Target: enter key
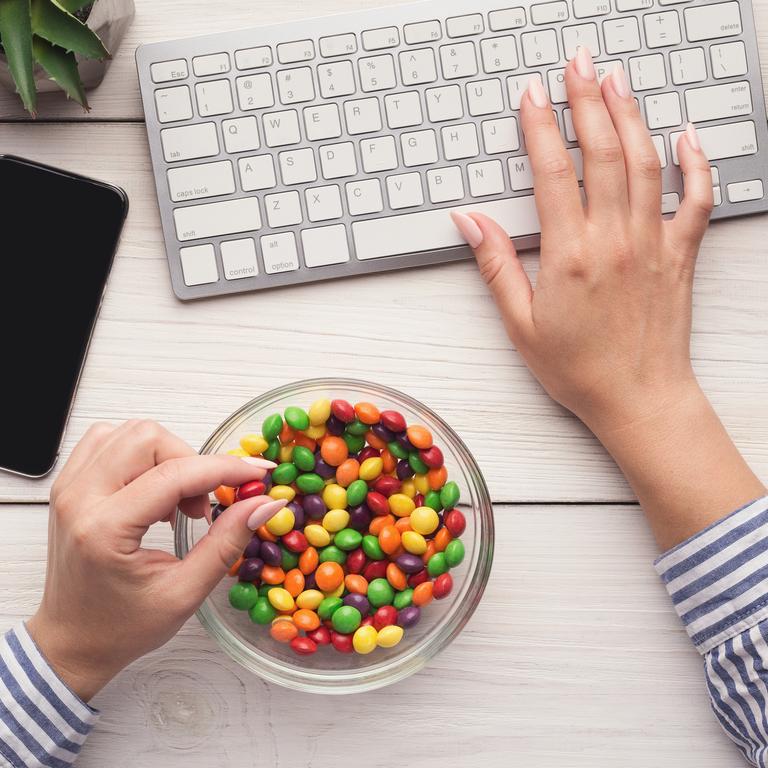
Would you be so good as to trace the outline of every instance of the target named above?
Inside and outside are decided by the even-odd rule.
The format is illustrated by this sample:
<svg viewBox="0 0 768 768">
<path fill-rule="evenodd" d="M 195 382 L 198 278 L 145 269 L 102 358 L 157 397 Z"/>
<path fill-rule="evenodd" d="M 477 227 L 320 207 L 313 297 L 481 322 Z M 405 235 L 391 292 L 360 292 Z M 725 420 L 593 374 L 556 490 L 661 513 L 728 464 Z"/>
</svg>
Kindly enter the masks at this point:
<svg viewBox="0 0 768 768">
<path fill-rule="evenodd" d="M 750 85 L 747 80 L 731 83 L 686 90 L 685 95 L 688 118 L 693 123 L 735 117 L 752 114 L 753 108 Z"/>
</svg>

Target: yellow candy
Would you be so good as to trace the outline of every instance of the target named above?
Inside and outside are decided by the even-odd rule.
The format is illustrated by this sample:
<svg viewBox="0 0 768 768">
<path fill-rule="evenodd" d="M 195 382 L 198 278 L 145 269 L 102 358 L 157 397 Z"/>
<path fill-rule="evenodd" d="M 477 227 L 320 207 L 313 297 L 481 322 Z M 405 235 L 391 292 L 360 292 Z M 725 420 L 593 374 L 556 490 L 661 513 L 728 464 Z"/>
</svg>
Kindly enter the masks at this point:
<svg viewBox="0 0 768 768">
<path fill-rule="evenodd" d="M 294 446 L 295 445 L 291 444 L 281 446 L 279 453 L 279 457 L 280 463 L 284 463 L 291 462 L 293 453 Z"/>
<path fill-rule="evenodd" d="M 390 510 L 396 517 L 407 517 L 415 508 L 415 504 L 411 496 L 402 492 L 391 495 L 388 499 Z"/>
<path fill-rule="evenodd" d="M 378 634 L 376 630 L 372 625 L 358 627 L 353 636 L 353 646 L 355 651 L 360 654 L 367 654 L 373 651 L 376 647 Z"/>
<path fill-rule="evenodd" d="M 414 485 L 418 493 L 425 495 L 431 490 L 429 484 L 426 474 L 416 474 L 413 479 Z"/>
<path fill-rule="evenodd" d="M 309 524 L 304 529 L 304 534 L 310 544 L 315 547 L 323 547 L 329 545 L 331 540 L 330 533 L 322 526 L 318 524 Z"/>
<path fill-rule="evenodd" d="M 424 538 L 421 534 L 414 531 L 405 531 L 401 537 L 401 542 L 404 549 L 408 552 L 415 555 L 421 555 L 426 552 L 427 546 L 426 540 Z"/>
<path fill-rule="evenodd" d="M 274 499 L 285 499 L 290 502 L 294 499 L 296 492 L 292 487 L 284 485 L 274 485 L 267 494 Z"/>
<path fill-rule="evenodd" d="M 326 486 L 323 491 L 322 496 L 324 502 L 329 509 L 344 509 L 347 505 L 347 496 L 346 489 L 335 483 L 331 483 Z"/>
<path fill-rule="evenodd" d="M 287 507 L 284 507 L 266 522 L 266 527 L 269 532 L 276 536 L 281 536 L 286 534 L 293 529 L 295 522 L 294 512 Z"/>
<path fill-rule="evenodd" d="M 383 470 L 383 460 L 379 457 L 370 457 L 360 464 L 359 475 L 360 479 L 367 481 L 373 480 L 379 476 L 380 476 Z"/>
<path fill-rule="evenodd" d="M 250 455 L 247 451 L 242 448 L 238 447 L 227 451 L 227 454 L 240 457 L 246 457 Z"/>
<path fill-rule="evenodd" d="M 267 596 L 269 601 L 276 610 L 283 611 L 294 609 L 294 600 L 290 593 L 286 589 L 279 587 L 271 588 L 267 594 Z"/>
<path fill-rule="evenodd" d="M 397 625 L 389 625 L 384 627 L 378 632 L 377 643 L 380 647 L 388 648 L 393 647 L 400 642 L 404 634 L 403 628 Z"/>
<path fill-rule="evenodd" d="M 427 535 L 435 531 L 440 523 L 437 512 L 433 509 L 427 506 L 423 506 L 415 509 L 410 516 L 410 524 L 413 530 L 420 534 Z"/>
<path fill-rule="evenodd" d="M 412 479 L 407 479 L 402 482 L 400 494 L 404 495 L 412 500 L 416 496 L 417 492 L 415 485 Z"/>
<path fill-rule="evenodd" d="M 335 533 L 347 527 L 350 517 L 349 513 L 344 509 L 330 509 L 324 516 L 322 520 L 322 526 L 329 532 Z"/>
<path fill-rule="evenodd" d="M 323 426 L 329 418 L 331 414 L 331 401 L 327 399 L 321 399 L 312 403 L 308 411 L 309 418 L 311 426 Z"/>
<path fill-rule="evenodd" d="M 326 427 L 323 425 L 319 426 L 311 426 L 306 430 L 304 432 L 305 435 L 311 439 L 317 440 L 325 435 L 326 431 Z"/>
<path fill-rule="evenodd" d="M 257 455 L 263 453 L 268 447 L 268 442 L 261 435 L 250 433 L 252 434 L 247 434 L 240 439 L 240 446 L 250 455 Z"/>
<path fill-rule="evenodd" d="M 310 589 L 300 593 L 296 599 L 296 605 L 302 609 L 306 609 L 315 610 L 326 596 L 321 591 L 314 589 Z"/>
<path fill-rule="evenodd" d="M 324 597 L 341 597 L 345 590 L 345 585 L 343 581 L 338 587 L 331 591 L 324 593 Z"/>
</svg>

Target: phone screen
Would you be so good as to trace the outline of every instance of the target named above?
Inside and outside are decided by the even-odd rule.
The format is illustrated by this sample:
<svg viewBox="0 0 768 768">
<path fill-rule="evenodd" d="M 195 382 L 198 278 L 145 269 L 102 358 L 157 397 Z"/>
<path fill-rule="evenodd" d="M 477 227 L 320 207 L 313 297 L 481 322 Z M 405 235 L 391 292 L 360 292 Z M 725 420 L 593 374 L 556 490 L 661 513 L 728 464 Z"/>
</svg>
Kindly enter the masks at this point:
<svg viewBox="0 0 768 768">
<path fill-rule="evenodd" d="M 127 208 L 127 199 L 121 189 L 13 157 L 0 155 L 0 345 L 3 370 L 0 406 L 0 468 L 31 476 L 46 475 L 55 462 Z"/>
</svg>

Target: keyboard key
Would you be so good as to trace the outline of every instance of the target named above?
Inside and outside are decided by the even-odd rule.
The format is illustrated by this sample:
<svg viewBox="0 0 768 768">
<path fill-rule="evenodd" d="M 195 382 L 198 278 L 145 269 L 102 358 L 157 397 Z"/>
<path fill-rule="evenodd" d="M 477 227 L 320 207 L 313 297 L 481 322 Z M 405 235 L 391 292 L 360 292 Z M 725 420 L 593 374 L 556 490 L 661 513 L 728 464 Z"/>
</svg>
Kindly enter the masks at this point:
<svg viewBox="0 0 768 768">
<path fill-rule="evenodd" d="M 685 96 L 688 119 L 693 122 L 702 122 L 751 114 L 753 108 L 749 81 L 741 81 L 732 83 L 685 90 Z"/>
<path fill-rule="evenodd" d="M 528 154 L 514 157 L 508 158 L 507 162 L 510 179 L 510 185 L 512 190 L 519 191 L 533 189 L 533 173 Z"/>
<path fill-rule="evenodd" d="M 476 126 L 473 122 L 448 126 L 444 126 L 441 130 L 441 139 L 445 158 L 449 161 L 474 157 L 479 154 L 479 149 Z"/>
<path fill-rule="evenodd" d="M 666 168 L 668 164 L 665 142 L 665 139 L 663 135 L 653 135 L 651 138 L 659 158 L 661 167 Z"/>
<path fill-rule="evenodd" d="M 400 42 L 398 27 L 386 27 L 377 29 L 363 31 L 362 36 L 363 47 L 366 51 L 370 51 L 390 48 L 398 46 Z"/>
<path fill-rule="evenodd" d="M 271 76 L 265 73 L 247 76 L 235 78 L 239 106 L 242 111 L 246 111 L 272 107 L 275 102 Z"/>
<path fill-rule="evenodd" d="M 237 50 L 235 53 L 235 64 L 238 70 L 243 70 L 271 66 L 273 62 L 272 50 L 267 46 L 259 46 L 257 47 Z"/>
<path fill-rule="evenodd" d="M 707 79 L 707 71 L 703 48 L 694 48 L 671 52 L 669 56 L 670 68 L 672 76 L 672 82 L 676 85 L 686 84 L 703 81 Z"/>
<path fill-rule="evenodd" d="M 709 39 L 714 39 L 738 35 L 742 34 L 742 27 L 739 3 L 735 1 L 730 2 L 711 4 L 699 7 L 689 7 L 684 9 L 684 15 L 687 38 L 691 43 Z"/>
<path fill-rule="evenodd" d="M 653 4 L 653 0 L 615 0 L 616 4 L 616 10 L 621 13 L 630 11 L 641 10 L 652 8 Z"/>
<path fill-rule="evenodd" d="M 732 183 L 727 185 L 727 192 L 728 198 L 731 203 L 737 203 L 763 199 L 763 183 L 760 179 L 756 180 Z"/>
<path fill-rule="evenodd" d="M 153 82 L 160 83 L 169 81 L 185 79 L 188 75 L 188 69 L 186 59 L 173 59 L 175 60 L 153 63 L 150 67 L 150 74 Z"/>
<path fill-rule="evenodd" d="M 330 98 L 354 94 L 356 89 L 352 63 L 348 61 L 340 61 L 318 66 L 318 78 L 321 94 L 323 98 Z"/>
<path fill-rule="evenodd" d="M 504 153 L 517 151 L 520 147 L 520 140 L 516 117 L 505 117 L 503 118 L 487 120 L 482 123 L 482 134 L 486 154 Z"/>
<path fill-rule="evenodd" d="M 489 26 L 492 31 L 502 31 L 521 28 L 526 25 L 526 13 L 523 7 L 512 8 L 492 11 L 489 14 Z"/>
<path fill-rule="evenodd" d="M 636 17 L 627 17 L 622 19 L 607 20 L 603 22 L 603 32 L 604 36 L 606 53 L 611 55 L 639 50 L 641 46 L 639 29 Z"/>
<path fill-rule="evenodd" d="M 478 71 L 474 44 L 468 41 L 452 45 L 445 45 L 440 47 L 440 54 L 443 77 L 446 79 L 453 79 L 472 76 L 476 75 Z"/>
<path fill-rule="evenodd" d="M 314 100 L 315 94 L 311 67 L 302 67 L 293 69 L 278 71 L 276 76 L 280 101 L 284 106 Z"/>
<path fill-rule="evenodd" d="M 429 129 L 420 131 L 402 133 L 400 139 L 403 163 L 407 167 L 411 167 L 428 164 L 436 163 L 438 159 L 437 144 L 434 130 Z"/>
<path fill-rule="evenodd" d="M 558 62 L 560 58 L 556 32 L 550 29 L 527 33 L 521 35 L 523 54 L 523 59 L 527 67 L 533 68 Z"/>
<path fill-rule="evenodd" d="M 522 97 L 527 89 L 531 79 L 535 77 L 541 81 L 541 75 L 537 73 L 528 74 L 508 77 L 506 81 L 507 85 L 507 90 L 511 110 L 519 110 Z"/>
<path fill-rule="evenodd" d="M 451 85 L 428 89 L 425 92 L 425 97 L 428 115 L 431 122 L 439 122 L 448 120 L 459 119 L 463 116 L 463 109 L 460 89 L 458 85 Z"/>
<path fill-rule="evenodd" d="M 179 252 L 184 281 L 187 286 L 193 286 L 218 282 L 218 272 L 213 245 L 205 244 L 196 246 L 181 248 Z"/>
<path fill-rule="evenodd" d="M 652 90 L 662 88 L 667 85 L 665 58 L 662 54 L 650 54 L 652 55 L 633 57 L 629 59 L 629 72 L 633 91 L 639 91 Z"/>
<path fill-rule="evenodd" d="M 357 52 L 357 40 L 355 35 L 351 33 L 322 37 L 319 42 L 321 56 L 326 57 L 333 57 L 343 55 L 350 55 Z"/>
<path fill-rule="evenodd" d="M 281 152 L 278 156 L 278 160 L 281 172 L 282 180 L 284 185 L 290 185 L 311 182 L 317 180 L 317 173 L 313 150 L 309 148 L 293 150 Z"/>
<path fill-rule="evenodd" d="M 219 153 L 219 146 L 215 124 L 211 122 L 198 124 L 161 130 L 160 134 L 165 162 L 173 162 L 214 156 Z"/>
<path fill-rule="evenodd" d="M 389 53 L 384 55 L 361 58 L 358 62 L 361 89 L 365 92 L 373 92 L 393 88 L 397 85 L 393 58 Z"/>
<path fill-rule="evenodd" d="M 434 53 L 431 48 L 404 51 L 399 54 L 399 60 L 402 83 L 407 86 L 433 82 L 437 79 L 437 74 Z"/>
<path fill-rule="evenodd" d="M 351 100 L 344 103 L 345 118 L 347 125 L 347 132 L 352 135 L 356 135 L 364 133 L 379 131 L 382 127 L 380 108 L 378 99 L 374 97 L 363 99 Z"/>
<path fill-rule="evenodd" d="M 489 74 L 503 71 L 516 70 L 519 66 L 516 42 L 514 36 L 510 35 L 481 40 L 481 55 L 484 71 Z"/>
<path fill-rule="evenodd" d="M 565 84 L 564 68 L 563 69 L 550 70 L 547 74 L 548 85 L 549 89 L 550 99 L 553 104 L 563 103 L 567 102 L 567 94 Z"/>
<path fill-rule="evenodd" d="M 720 183 L 719 172 L 718 168 L 715 166 L 711 166 L 710 168 L 712 180 L 712 186 L 719 186 Z"/>
<path fill-rule="evenodd" d="M 230 69 L 230 61 L 228 53 L 217 53 L 208 55 L 193 57 L 192 63 L 194 74 L 199 77 L 227 73 Z"/>
<path fill-rule="evenodd" d="M 569 107 L 563 110 L 563 128 L 566 141 L 571 142 L 577 141 L 577 137 L 573 121 L 572 111 Z"/>
<path fill-rule="evenodd" d="M 357 258 L 363 260 L 462 246 L 466 248 L 466 243 L 453 224 L 448 211 L 443 208 L 389 217 L 353 222 L 352 229 Z M 534 234 L 540 230 L 533 196 L 527 196 L 462 206 L 456 209 L 460 212 L 482 212 L 493 218 L 513 237 Z"/>
<path fill-rule="evenodd" d="M 504 104 L 501 81 L 498 79 L 490 79 L 486 80 L 466 83 L 468 109 L 471 116 L 479 116 L 501 112 L 504 108 Z"/>
<path fill-rule="evenodd" d="M 381 212 L 384 206 L 382 197 L 381 186 L 378 179 L 374 178 L 346 183 L 346 193 L 349 213 L 354 216 Z"/>
<path fill-rule="evenodd" d="M 568 20 L 569 16 L 568 4 L 562 0 L 559 0 L 555 2 L 541 3 L 530 6 L 531 22 L 536 25 L 550 24 Z"/>
<path fill-rule="evenodd" d="M 464 188 L 461 168 L 457 166 L 453 166 L 437 169 L 432 169 L 427 172 L 427 182 L 430 201 L 436 204 L 456 200 L 461 200 L 464 196 Z"/>
<path fill-rule="evenodd" d="M 275 234 L 265 235 L 260 238 L 260 245 L 266 273 L 271 274 L 294 271 L 299 268 L 298 256 L 294 234 L 290 232 Z"/>
<path fill-rule="evenodd" d="M 355 158 L 353 142 L 343 142 L 335 144 L 322 146 L 319 151 L 323 178 L 328 180 L 356 175 L 357 171 L 357 164 Z"/>
<path fill-rule="evenodd" d="M 387 124 L 389 128 L 394 129 L 419 125 L 423 122 L 423 119 L 419 95 L 417 91 L 410 91 L 408 92 L 387 95 L 385 98 L 385 109 L 387 117 Z"/>
<path fill-rule="evenodd" d="M 193 116 L 189 87 L 185 85 L 155 90 L 154 94 L 158 120 L 161 123 L 165 123 L 189 119 Z"/>
<path fill-rule="evenodd" d="M 227 120 L 222 121 L 222 131 L 226 151 L 230 153 L 234 153 L 257 150 L 260 146 L 259 136 L 256 118 L 253 116 L 244 117 Z"/>
<path fill-rule="evenodd" d="M 645 102 L 646 121 L 650 130 L 654 130 L 666 127 L 676 126 L 682 124 L 682 116 L 679 95 L 675 92 L 669 92 L 645 97 Z"/>
<path fill-rule="evenodd" d="M 679 18 L 676 10 L 660 13 L 644 15 L 644 22 L 646 43 L 649 48 L 656 48 L 668 46 L 674 46 L 680 44 L 682 39 Z"/>
<path fill-rule="evenodd" d="M 314 58 L 315 54 L 314 44 L 312 40 L 302 40 L 298 41 L 282 43 L 277 45 L 277 53 L 278 61 L 282 64 L 287 64 L 310 60 Z"/>
<path fill-rule="evenodd" d="M 678 210 L 680 203 L 680 198 L 678 193 L 667 193 L 662 195 L 661 202 L 661 211 L 662 215 L 674 213 Z"/>
<path fill-rule="evenodd" d="M 398 162 L 395 144 L 395 140 L 393 136 L 382 136 L 380 137 L 360 140 L 360 152 L 362 160 L 363 168 L 366 173 L 374 173 L 382 171 L 397 169 Z"/>
<path fill-rule="evenodd" d="M 564 27 L 562 31 L 565 57 L 569 60 L 574 58 L 580 46 L 586 46 L 594 58 L 600 55 L 601 51 L 598 34 L 597 24 L 592 23 Z"/>
<path fill-rule="evenodd" d="M 340 193 L 338 185 L 328 185 L 326 186 L 307 188 L 305 191 L 305 199 L 308 217 L 311 222 L 319 222 L 339 218 L 343 215 Z"/>
<path fill-rule="evenodd" d="M 173 214 L 178 241 L 184 241 L 257 230 L 262 226 L 258 201 L 254 196 L 226 201 L 202 204 L 174 209 Z"/>
<path fill-rule="evenodd" d="M 298 115 L 295 110 L 285 110 L 263 114 L 262 118 L 266 144 L 270 147 L 275 147 L 284 146 L 300 142 L 301 138 L 299 127 Z"/>
<path fill-rule="evenodd" d="M 574 16 L 580 19 L 607 15 L 611 9 L 610 0 L 572 0 L 573 6 Z"/>
<path fill-rule="evenodd" d="M 502 168 L 502 164 L 500 160 L 493 160 L 476 163 L 472 163 L 467 166 L 467 171 L 471 196 L 478 197 L 503 193 L 504 191 L 504 181 Z"/>
<path fill-rule="evenodd" d="M 596 62 L 594 64 L 597 76 L 598 83 L 602 84 L 603 80 L 609 75 L 611 74 L 616 67 L 622 65 L 621 60 L 608 60 L 610 61 Z"/>
<path fill-rule="evenodd" d="M 302 214 L 299 193 L 296 191 L 288 191 L 288 192 L 269 194 L 264 197 L 264 204 L 266 212 L 266 216 L 270 227 L 276 228 L 296 225 L 302 223 Z"/>
<path fill-rule="evenodd" d="M 746 75 L 748 70 L 745 45 L 743 41 L 714 45 L 710 47 L 710 56 L 711 60 L 713 77 L 717 79 L 721 79 Z"/>
<path fill-rule="evenodd" d="M 717 207 L 722 204 L 722 195 L 720 187 L 713 187 L 713 196 L 714 206 Z"/>
<path fill-rule="evenodd" d="M 335 103 L 330 103 L 306 107 L 303 111 L 305 131 L 308 140 L 314 141 L 340 137 L 342 133 L 338 107 Z"/>
<path fill-rule="evenodd" d="M 441 39 L 442 35 L 441 26 L 440 22 L 435 20 L 409 24 L 404 25 L 404 36 L 406 44 L 418 44 L 432 42 Z"/>
<path fill-rule="evenodd" d="M 391 208 L 396 209 L 419 206 L 423 204 L 424 200 L 421 182 L 421 177 L 419 173 L 413 173 L 392 175 L 386 178 L 386 183 L 388 196 Z M 358 251 L 358 258 L 365 258 L 360 256 Z"/>
<path fill-rule="evenodd" d="M 261 155 L 238 159 L 238 167 L 243 191 L 251 191 L 275 187 L 277 183 L 275 173 L 273 157 L 270 155 Z"/>
<path fill-rule="evenodd" d="M 229 160 L 174 168 L 167 170 L 167 176 L 171 200 L 175 202 L 235 193 L 235 186 L 232 165 Z"/>
<path fill-rule="evenodd" d="M 447 18 L 446 23 L 446 30 L 449 37 L 454 38 L 479 34 L 484 31 L 484 22 L 483 17 L 480 13 Z"/>
<path fill-rule="evenodd" d="M 199 116 L 204 117 L 230 113 L 234 110 L 230 84 L 228 80 L 214 80 L 195 84 L 195 90 Z"/>
<path fill-rule="evenodd" d="M 329 226 L 302 230 L 301 237 L 305 264 L 310 268 L 348 262 L 350 258 L 345 225 L 338 224 Z"/>
<path fill-rule="evenodd" d="M 254 276 L 258 274 L 258 265 L 254 240 L 249 238 L 225 241 L 220 244 L 220 248 L 224 275 L 227 280 L 236 280 Z"/>
<path fill-rule="evenodd" d="M 754 155 L 758 150 L 756 131 L 754 122 L 749 121 L 705 127 L 699 127 L 697 130 L 703 150 L 710 162 L 727 158 Z M 670 133 L 670 144 L 672 148 L 673 161 L 675 165 L 679 165 L 677 150 L 677 142 L 683 131 Z"/>
</svg>

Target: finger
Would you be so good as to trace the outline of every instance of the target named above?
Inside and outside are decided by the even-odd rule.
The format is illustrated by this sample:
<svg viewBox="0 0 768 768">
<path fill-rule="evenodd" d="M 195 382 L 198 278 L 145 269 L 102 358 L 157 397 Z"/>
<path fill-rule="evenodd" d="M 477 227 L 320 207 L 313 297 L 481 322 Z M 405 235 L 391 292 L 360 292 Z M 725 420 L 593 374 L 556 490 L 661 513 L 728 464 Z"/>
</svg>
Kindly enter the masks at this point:
<svg viewBox="0 0 768 768">
<path fill-rule="evenodd" d="M 627 183 L 623 152 L 614 126 L 605 104 L 589 50 L 582 45 L 573 60 L 568 64 L 565 74 L 566 88 L 571 108 L 575 131 L 583 154 L 584 184 L 587 200 L 587 218 L 593 221 L 612 221 L 628 211 Z"/>
<path fill-rule="evenodd" d="M 454 224 L 473 250 L 481 274 L 488 285 L 501 312 L 509 335 L 515 344 L 519 346 L 519 340 L 529 333 L 532 323 L 531 305 L 533 292 L 531 285 L 508 235 L 495 221 L 480 213 L 463 214 L 455 211 L 450 213 Z"/>
<path fill-rule="evenodd" d="M 662 186 L 661 181 L 661 163 L 653 142 L 630 90 L 626 75 L 622 65 L 618 64 L 611 74 L 604 79 L 602 86 L 603 98 L 623 150 L 630 212 L 644 221 L 660 222 L 661 218 L 660 213 Z"/>
<path fill-rule="evenodd" d="M 60 472 L 55 483 L 57 490 L 62 490 L 71 483 L 74 478 L 95 458 L 104 444 L 115 429 L 115 426 L 106 422 L 94 422 L 74 448 L 69 458 Z"/>
<path fill-rule="evenodd" d="M 684 176 L 684 195 L 683 200 L 674 218 L 666 223 L 671 240 L 677 251 L 695 257 L 709 221 L 714 203 L 710 165 L 701 147 L 698 135 L 693 124 L 689 123 L 684 134 L 679 137 L 677 147 L 680 166 Z"/>
<path fill-rule="evenodd" d="M 178 571 L 174 576 L 174 583 L 183 588 L 184 595 L 182 599 L 193 603 L 190 609 L 199 605 L 237 560 L 252 537 L 253 531 L 265 523 L 288 502 L 284 499 L 274 500 L 267 496 L 259 496 L 237 502 L 220 515 L 207 532 L 194 546 L 178 567 Z"/>
<path fill-rule="evenodd" d="M 575 169 L 567 153 L 543 85 L 538 77 L 533 77 L 521 101 L 520 117 L 534 179 L 534 193 L 542 231 L 552 235 L 553 239 L 574 237 L 574 233 L 584 222 L 584 214 Z"/>
</svg>

